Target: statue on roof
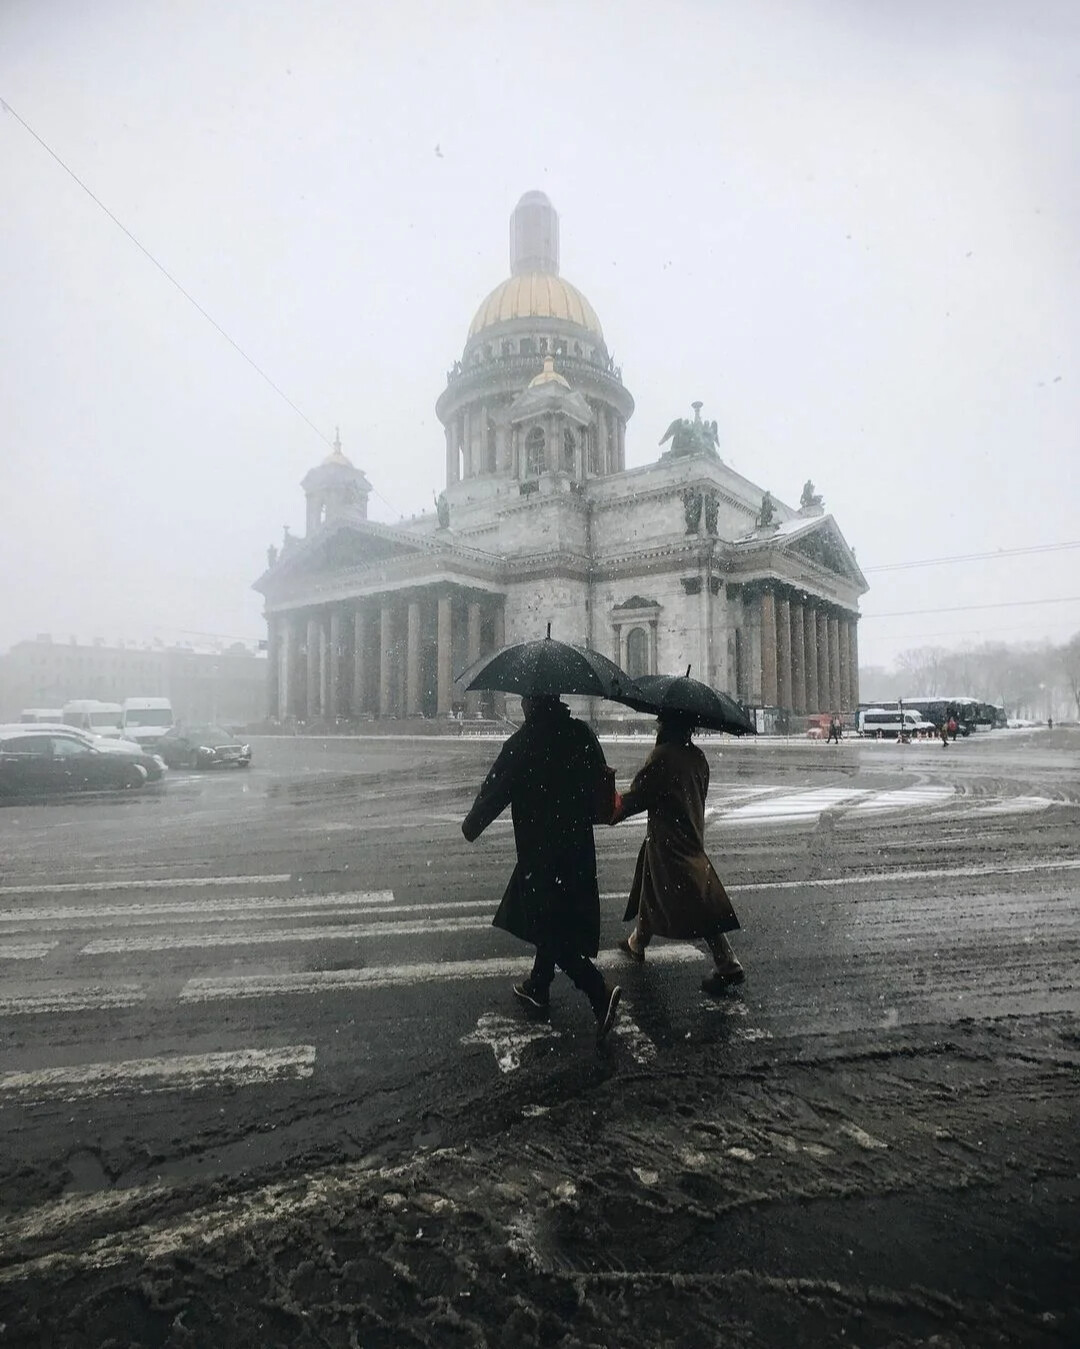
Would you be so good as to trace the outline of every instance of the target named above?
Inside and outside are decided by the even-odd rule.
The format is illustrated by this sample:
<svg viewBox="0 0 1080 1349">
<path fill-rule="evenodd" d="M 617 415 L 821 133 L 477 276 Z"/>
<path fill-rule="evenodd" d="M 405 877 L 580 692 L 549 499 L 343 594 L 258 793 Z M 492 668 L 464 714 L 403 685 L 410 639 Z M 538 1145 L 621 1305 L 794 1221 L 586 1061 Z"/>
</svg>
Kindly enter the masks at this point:
<svg viewBox="0 0 1080 1349">
<path fill-rule="evenodd" d="M 699 532 L 703 501 L 703 495 L 700 490 L 693 488 L 687 488 L 682 493 L 682 498 L 687 535 Z"/>
<path fill-rule="evenodd" d="M 439 525 L 439 528 L 444 529 L 449 528 L 450 520 L 450 508 L 448 499 L 445 492 L 440 492 L 437 496 L 433 493 Z"/>
<path fill-rule="evenodd" d="M 763 495 L 758 515 L 756 521 L 756 528 L 765 528 L 775 523 L 775 517 L 776 513 L 774 500 L 770 491 L 766 490 Z"/>
<path fill-rule="evenodd" d="M 278 549 L 272 542 L 268 547 L 266 552 L 268 569 L 273 568 L 276 563 L 278 556 Z"/>
<path fill-rule="evenodd" d="M 812 507 L 821 507 L 823 504 L 823 497 L 815 491 L 815 486 L 812 480 L 808 479 L 803 486 L 802 493 L 800 499 L 800 507 L 804 509 Z"/>
<path fill-rule="evenodd" d="M 706 454 L 717 458 L 719 441 L 717 421 L 703 421 L 700 414 L 703 404 L 698 400 L 692 404 L 695 419 L 677 418 L 672 422 L 659 442 L 662 446 L 670 439 L 672 443 L 670 450 L 665 452 L 665 456 L 678 457 L 697 454 Z"/>
</svg>

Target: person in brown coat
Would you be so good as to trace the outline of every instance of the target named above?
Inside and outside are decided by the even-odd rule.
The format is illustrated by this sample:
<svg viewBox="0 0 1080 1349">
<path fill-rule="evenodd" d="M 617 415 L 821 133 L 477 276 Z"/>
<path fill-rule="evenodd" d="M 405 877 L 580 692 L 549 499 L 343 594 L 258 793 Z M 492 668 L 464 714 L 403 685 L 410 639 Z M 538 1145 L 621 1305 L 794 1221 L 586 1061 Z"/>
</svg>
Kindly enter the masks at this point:
<svg viewBox="0 0 1080 1349">
<path fill-rule="evenodd" d="M 644 962 L 646 947 L 653 936 L 686 940 L 704 939 L 713 956 L 715 969 L 702 982 L 702 990 L 713 995 L 744 979 L 744 971 L 725 934 L 740 926 L 729 898 L 704 849 L 704 810 L 710 775 L 706 756 L 691 742 L 693 723 L 684 717 L 664 711 L 659 715 L 656 745 L 619 804 L 613 823 L 647 810 L 649 824 L 639 854 L 624 921 L 637 918 L 635 927 L 619 948 L 636 963 Z"/>
</svg>

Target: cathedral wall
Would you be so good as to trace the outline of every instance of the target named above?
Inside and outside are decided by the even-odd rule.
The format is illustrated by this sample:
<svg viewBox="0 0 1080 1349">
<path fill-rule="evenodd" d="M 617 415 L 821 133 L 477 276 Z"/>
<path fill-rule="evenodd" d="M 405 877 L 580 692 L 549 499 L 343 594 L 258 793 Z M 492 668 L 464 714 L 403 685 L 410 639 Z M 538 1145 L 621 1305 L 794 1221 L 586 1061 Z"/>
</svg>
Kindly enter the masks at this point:
<svg viewBox="0 0 1080 1349">
<path fill-rule="evenodd" d="M 565 551 L 584 553 L 587 543 L 587 517 L 577 498 L 565 492 L 537 499 L 526 507 L 507 510 L 500 516 L 497 551 L 510 556 L 536 552 Z"/>
<path fill-rule="evenodd" d="M 584 644 L 588 633 L 588 583 L 582 580 L 554 576 L 513 584 L 507 587 L 504 609 L 506 642 L 510 644 L 544 638 L 550 621 L 552 638 L 572 643 Z"/>
</svg>

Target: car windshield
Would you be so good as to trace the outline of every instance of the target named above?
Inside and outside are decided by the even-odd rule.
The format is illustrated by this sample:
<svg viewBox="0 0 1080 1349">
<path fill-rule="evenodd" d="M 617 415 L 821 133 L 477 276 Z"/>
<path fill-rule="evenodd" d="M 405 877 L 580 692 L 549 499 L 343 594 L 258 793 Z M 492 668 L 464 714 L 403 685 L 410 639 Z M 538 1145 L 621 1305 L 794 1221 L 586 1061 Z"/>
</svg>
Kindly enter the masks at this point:
<svg viewBox="0 0 1080 1349">
<path fill-rule="evenodd" d="M 172 716 L 169 709 L 128 709 L 124 714 L 124 724 L 129 727 L 169 727 L 172 723 Z"/>
<path fill-rule="evenodd" d="M 110 727 L 119 728 L 121 725 L 121 715 L 119 712 L 105 711 L 94 711 L 89 714 L 90 724 L 95 727 Z"/>
<path fill-rule="evenodd" d="M 236 742 L 236 737 L 219 727 L 204 727 L 188 733 L 188 739 L 196 739 L 214 746 Z"/>
</svg>

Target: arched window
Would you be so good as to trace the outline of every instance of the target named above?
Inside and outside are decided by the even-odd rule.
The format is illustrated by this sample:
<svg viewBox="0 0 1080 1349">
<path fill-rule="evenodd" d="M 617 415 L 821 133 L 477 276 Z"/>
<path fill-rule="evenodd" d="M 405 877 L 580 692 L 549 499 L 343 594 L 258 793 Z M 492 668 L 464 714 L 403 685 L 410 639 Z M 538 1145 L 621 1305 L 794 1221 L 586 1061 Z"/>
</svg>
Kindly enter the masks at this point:
<svg viewBox="0 0 1080 1349">
<path fill-rule="evenodd" d="M 573 431 L 569 429 L 565 429 L 563 439 L 563 469 L 567 472 L 573 473 L 575 465 L 575 453 L 576 445 Z"/>
<path fill-rule="evenodd" d="M 633 679 L 649 674 L 649 643 L 647 630 L 642 627 L 635 627 L 628 633 L 626 648 L 627 672 Z"/>
<path fill-rule="evenodd" d="M 512 355 L 514 350 L 512 341 L 508 340 L 504 340 L 502 343 L 502 356 L 507 357 Z"/>
<path fill-rule="evenodd" d="M 485 451 L 485 470 L 491 474 L 496 470 L 496 429 L 494 421 L 489 417 L 487 424 Z"/>
<path fill-rule="evenodd" d="M 535 344 L 532 338 L 527 337 L 520 340 L 519 349 L 520 354 L 525 355 L 535 355 Z"/>
<path fill-rule="evenodd" d="M 539 477 L 544 470 L 545 444 L 545 437 L 543 429 L 538 426 L 534 426 L 527 435 L 525 444 L 526 454 L 526 476 L 532 478 Z"/>
<path fill-rule="evenodd" d="M 588 443 L 588 469 L 590 474 L 595 476 L 600 474 L 598 442 L 598 432 L 596 427 L 591 427 L 585 432 Z"/>
</svg>

